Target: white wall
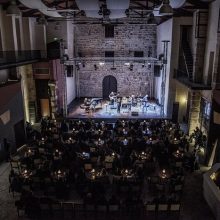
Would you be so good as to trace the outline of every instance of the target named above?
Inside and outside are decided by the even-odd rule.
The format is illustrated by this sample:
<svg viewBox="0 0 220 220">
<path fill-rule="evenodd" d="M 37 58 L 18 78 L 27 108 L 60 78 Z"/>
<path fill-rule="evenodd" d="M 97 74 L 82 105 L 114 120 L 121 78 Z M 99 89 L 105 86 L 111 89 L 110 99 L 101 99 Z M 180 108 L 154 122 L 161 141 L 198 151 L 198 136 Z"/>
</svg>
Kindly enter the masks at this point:
<svg viewBox="0 0 220 220">
<path fill-rule="evenodd" d="M 217 35 L 218 23 L 219 13 L 220 1 L 215 1 L 211 3 L 209 7 L 209 14 L 207 32 L 207 37 L 205 53 L 204 62 L 204 67 L 203 76 L 207 76 L 208 75 L 209 65 L 209 60 L 210 52 L 214 51 L 214 57 L 216 57 L 217 39 Z M 215 60 L 214 59 L 213 66 L 215 62 Z M 214 71 L 214 68 L 213 69 Z"/>
<path fill-rule="evenodd" d="M 74 73 L 73 77 L 66 77 L 66 81 L 67 95 L 67 105 L 69 105 L 76 97 L 76 80 L 75 75 Z"/>
</svg>

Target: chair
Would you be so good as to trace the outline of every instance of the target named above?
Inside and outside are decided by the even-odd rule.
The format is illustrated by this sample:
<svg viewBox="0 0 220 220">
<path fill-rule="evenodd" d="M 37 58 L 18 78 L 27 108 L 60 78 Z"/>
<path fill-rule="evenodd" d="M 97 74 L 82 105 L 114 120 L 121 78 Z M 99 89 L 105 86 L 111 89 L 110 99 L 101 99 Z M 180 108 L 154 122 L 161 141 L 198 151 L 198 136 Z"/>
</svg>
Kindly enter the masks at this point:
<svg viewBox="0 0 220 220">
<path fill-rule="evenodd" d="M 84 164 L 84 167 L 85 171 L 89 171 L 92 170 L 92 164 L 88 163 Z"/>
<path fill-rule="evenodd" d="M 20 170 L 20 163 L 17 161 L 10 161 L 11 170 L 12 169 L 16 169 L 14 170 L 19 172 Z"/>
<path fill-rule="evenodd" d="M 47 217 L 51 216 L 51 208 L 49 203 L 40 203 L 40 211 L 41 217 Z"/>
<path fill-rule="evenodd" d="M 94 218 L 96 212 L 96 208 L 94 204 L 85 204 L 85 213 L 84 213 L 86 218 L 89 217 L 90 218 Z"/>
<path fill-rule="evenodd" d="M 182 185 L 175 185 L 174 190 L 176 192 L 182 192 Z"/>
<path fill-rule="evenodd" d="M 176 162 L 175 165 L 176 168 L 181 168 L 183 163 L 181 162 Z"/>
<path fill-rule="evenodd" d="M 105 168 L 108 169 L 112 169 L 112 167 L 113 167 L 111 162 L 105 162 Z"/>
<path fill-rule="evenodd" d="M 173 215 L 174 219 L 179 219 L 180 209 L 180 204 L 179 203 L 177 204 L 170 204 L 170 213 L 172 217 Z"/>
<path fill-rule="evenodd" d="M 107 212 L 108 208 L 108 206 L 106 205 L 97 205 L 96 209 L 97 213 L 98 217 L 97 215 L 98 218 L 105 219 L 106 217 Z"/>
<path fill-rule="evenodd" d="M 151 219 L 152 218 L 154 218 L 155 220 L 156 216 L 156 204 L 146 204 L 145 207 L 145 215 Z"/>
<path fill-rule="evenodd" d="M 157 213 L 159 218 L 160 217 L 162 216 L 162 219 L 165 217 L 163 216 L 168 214 L 168 204 L 158 204 L 158 213 Z"/>
<path fill-rule="evenodd" d="M 67 217 L 67 216 L 72 218 L 74 215 L 74 204 L 71 202 L 63 202 L 62 205 L 63 210 L 63 214 L 64 218 Z"/>
<path fill-rule="evenodd" d="M 84 204 L 78 203 L 74 203 L 74 217 L 80 219 L 84 217 Z"/>
<path fill-rule="evenodd" d="M 62 204 L 59 202 L 53 202 L 51 205 L 52 213 L 53 217 L 60 218 L 61 218 L 63 213 L 62 210 Z"/>
</svg>

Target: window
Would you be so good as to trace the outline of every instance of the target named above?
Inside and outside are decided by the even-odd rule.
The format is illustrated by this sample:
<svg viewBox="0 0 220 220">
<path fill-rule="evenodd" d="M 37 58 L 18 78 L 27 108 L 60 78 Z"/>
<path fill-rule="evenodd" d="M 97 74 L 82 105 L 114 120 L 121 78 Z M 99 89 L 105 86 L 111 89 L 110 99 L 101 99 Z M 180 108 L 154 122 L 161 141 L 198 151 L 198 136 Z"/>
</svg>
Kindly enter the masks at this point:
<svg viewBox="0 0 220 220">
<path fill-rule="evenodd" d="M 114 51 L 105 51 L 105 57 L 114 57 Z"/>
<path fill-rule="evenodd" d="M 114 25 L 105 25 L 105 38 L 114 38 Z"/>
<path fill-rule="evenodd" d="M 144 55 L 143 51 L 134 51 L 134 57 L 144 57 Z"/>
<path fill-rule="evenodd" d="M 114 57 L 114 51 L 105 51 L 105 57 L 109 57 L 110 58 L 105 60 L 106 62 L 110 62 L 114 59 L 110 59 Z"/>
</svg>

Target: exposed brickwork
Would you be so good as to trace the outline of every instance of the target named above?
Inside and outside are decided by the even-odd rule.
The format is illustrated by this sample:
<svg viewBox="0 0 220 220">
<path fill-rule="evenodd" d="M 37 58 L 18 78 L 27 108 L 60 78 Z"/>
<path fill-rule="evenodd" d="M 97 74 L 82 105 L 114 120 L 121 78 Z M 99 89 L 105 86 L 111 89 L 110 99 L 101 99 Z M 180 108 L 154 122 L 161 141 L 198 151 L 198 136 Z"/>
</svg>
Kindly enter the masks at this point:
<svg viewBox="0 0 220 220">
<path fill-rule="evenodd" d="M 148 25 L 121 25 L 115 26 L 114 34 L 114 38 L 105 38 L 105 30 L 104 26 L 98 24 L 96 25 L 79 25 L 76 29 L 76 43 L 77 47 L 76 50 L 84 57 L 105 57 L 105 51 L 114 51 L 114 57 L 134 57 L 134 51 L 143 51 L 146 58 L 147 56 L 156 57 L 156 26 Z M 103 66 L 99 66 L 99 62 L 96 63 L 89 61 L 85 63 L 85 67 L 80 65 L 79 75 L 80 83 L 80 96 L 83 97 L 87 96 L 90 97 L 102 97 L 102 81 L 105 76 L 112 75 L 116 77 L 118 85 L 118 91 L 121 95 L 142 94 L 150 94 L 150 79 L 153 74 L 153 64 L 149 69 L 147 63 L 146 63 L 144 68 L 141 63 L 133 63 L 133 71 L 130 71 L 129 66 L 124 65 L 125 62 L 120 61 L 116 61 L 114 65 L 117 70 L 111 70 L 113 63 L 107 63 Z M 98 68 L 95 72 L 94 65 L 97 65 Z"/>
</svg>

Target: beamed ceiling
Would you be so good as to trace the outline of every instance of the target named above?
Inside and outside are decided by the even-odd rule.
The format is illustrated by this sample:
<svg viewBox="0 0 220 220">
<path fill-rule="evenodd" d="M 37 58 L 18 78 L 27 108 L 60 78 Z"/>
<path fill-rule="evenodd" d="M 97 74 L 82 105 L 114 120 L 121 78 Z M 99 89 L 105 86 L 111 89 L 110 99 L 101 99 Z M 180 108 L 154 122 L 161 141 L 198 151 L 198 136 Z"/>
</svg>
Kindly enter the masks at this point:
<svg viewBox="0 0 220 220">
<path fill-rule="evenodd" d="M 80 18 L 84 17 L 84 19 L 87 19 L 84 12 L 79 9 L 75 0 L 41 0 L 47 7 L 57 11 L 64 17 L 62 18 L 53 18 L 47 17 L 48 21 L 54 21 L 64 19 L 77 19 L 80 15 Z M 128 17 L 133 18 L 144 18 L 152 12 L 153 8 L 159 7 L 162 3 L 162 0 L 130 0 L 129 13 Z M 203 0 L 187 0 L 183 7 L 179 8 L 175 8 L 173 16 L 191 16 L 194 10 L 199 9 L 208 9 L 208 3 Z M 28 8 L 17 0 L 17 4 L 22 12 L 22 17 L 38 17 L 42 15 L 37 9 Z M 2 8 L 5 9 L 9 6 L 11 0 L 0 0 L 0 4 L 4 7 Z M 168 16 L 164 16 L 158 18 L 158 23 L 161 23 L 171 17 Z M 99 5 L 101 6 L 106 4 L 106 0 L 99 0 Z M 98 22 L 101 22 L 101 19 L 97 19 Z"/>
</svg>

